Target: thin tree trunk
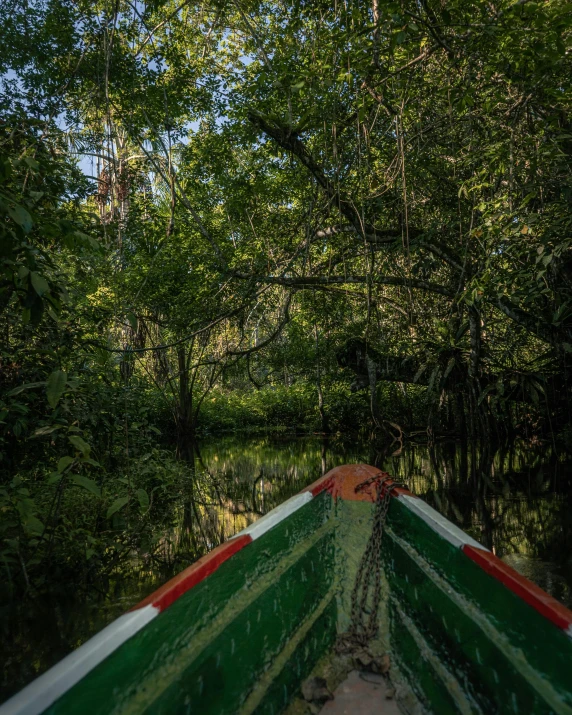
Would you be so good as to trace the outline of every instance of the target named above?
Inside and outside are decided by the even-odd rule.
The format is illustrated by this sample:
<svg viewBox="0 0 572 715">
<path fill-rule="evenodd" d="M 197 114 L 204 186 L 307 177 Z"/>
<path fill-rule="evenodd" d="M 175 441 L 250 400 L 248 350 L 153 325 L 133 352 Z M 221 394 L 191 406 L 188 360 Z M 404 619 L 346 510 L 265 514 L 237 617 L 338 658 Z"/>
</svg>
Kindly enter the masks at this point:
<svg viewBox="0 0 572 715">
<path fill-rule="evenodd" d="M 195 428 L 193 410 L 193 400 L 192 389 L 189 383 L 189 373 L 187 367 L 187 359 L 185 347 L 181 346 L 177 351 L 179 374 L 179 406 L 177 420 L 177 457 L 189 463 L 193 469 L 195 452 L 194 448 L 195 438 Z"/>
<path fill-rule="evenodd" d="M 318 406 L 321 422 L 321 430 L 324 434 L 330 432 L 328 416 L 325 411 L 324 404 L 324 399 L 321 381 L 320 359 L 319 354 L 319 335 L 317 325 L 314 326 L 316 349 L 316 383 L 318 399 Z"/>
<path fill-rule="evenodd" d="M 365 358 L 367 367 L 370 392 L 370 402 L 371 412 L 375 428 L 379 428 L 382 426 L 382 422 L 377 399 L 377 367 L 375 362 L 366 354 Z"/>
</svg>

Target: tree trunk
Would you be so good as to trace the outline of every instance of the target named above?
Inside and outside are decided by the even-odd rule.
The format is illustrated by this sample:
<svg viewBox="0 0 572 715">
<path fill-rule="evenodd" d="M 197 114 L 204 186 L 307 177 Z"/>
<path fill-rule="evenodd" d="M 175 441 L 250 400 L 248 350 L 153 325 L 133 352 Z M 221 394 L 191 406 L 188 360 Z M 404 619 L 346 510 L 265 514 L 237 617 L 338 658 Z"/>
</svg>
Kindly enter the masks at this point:
<svg viewBox="0 0 572 715">
<path fill-rule="evenodd" d="M 179 378 L 179 393 L 177 423 L 177 458 L 188 462 L 194 469 L 195 457 L 195 450 L 194 446 L 196 437 L 193 410 L 193 399 L 192 390 L 189 384 L 189 375 L 187 367 L 187 359 L 185 347 L 183 346 L 178 348 L 177 354 L 178 358 Z"/>
<path fill-rule="evenodd" d="M 323 393 L 320 380 L 318 375 L 317 385 L 318 399 L 318 408 L 320 416 L 321 422 L 321 431 L 326 434 L 330 432 L 329 422 L 328 417 L 325 411 L 324 406 L 324 402 Z"/>
<path fill-rule="evenodd" d="M 319 353 L 319 336 L 317 326 L 314 326 L 316 349 L 316 384 L 318 399 L 318 406 L 321 422 L 321 431 L 325 434 L 330 432 L 328 417 L 325 411 L 323 392 L 321 382 L 321 375 Z"/>
<path fill-rule="evenodd" d="M 321 449 L 321 465 L 322 475 L 326 474 L 327 470 L 327 460 L 328 442 L 327 438 L 322 440 Z"/>
<path fill-rule="evenodd" d="M 382 420 L 377 399 L 377 364 L 366 354 L 365 358 L 367 367 L 370 393 L 370 402 L 371 412 L 375 428 L 380 428 L 382 425 Z"/>
</svg>

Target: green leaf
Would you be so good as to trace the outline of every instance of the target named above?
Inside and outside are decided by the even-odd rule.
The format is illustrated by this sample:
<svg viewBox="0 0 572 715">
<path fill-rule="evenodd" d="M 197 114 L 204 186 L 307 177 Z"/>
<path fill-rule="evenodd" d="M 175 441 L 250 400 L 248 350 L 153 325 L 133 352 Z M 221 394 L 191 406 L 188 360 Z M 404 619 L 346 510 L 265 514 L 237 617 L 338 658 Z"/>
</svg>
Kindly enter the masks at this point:
<svg viewBox="0 0 572 715">
<path fill-rule="evenodd" d="M 33 199 L 36 204 L 45 194 L 45 192 L 41 191 L 30 190 L 30 195 Z"/>
<path fill-rule="evenodd" d="M 57 473 L 52 473 L 49 477 L 46 484 L 51 485 L 60 482 L 62 478 L 62 475 Z"/>
<path fill-rule="evenodd" d="M 454 357 L 451 357 L 448 362 L 445 372 L 443 376 L 443 380 L 445 380 L 449 375 L 454 367 L 456 362 Z"/>
<path fill-rule="evenodd" d="M 30 275 L 30 279 L 33 287 L 36 292 L 40 297 L 49 291 L 49 285 L 45 278 L 38 273 L 33 270 Z"/>
<path fill-rule="evenodd" d="M 26 390 L 33 389 L 44 386 L 46 385 L 46 381 L 41 381 L 43 382 L 28 383 L 17 387 L 5 394 L 8 396 L 15 396 Z"/>
<path fill-rule="evenodd" d="M 38 161 L 31 157 L 24 157 L 23 161 L 34 171 L 38 172 L 40 167 Z"/>
<path fill-rule="evenodd" d="M 435 380 L 438 375 L 440 371 L 438 366 L 436 366 L 433 370 L 430 377 L 428 385 L 428 390 L 430 393 L 433 388 Z"/>
<path fill-rule="evenodd" d="M 143 489 L 138 489 L 136 492 L 140 505 L 142 509 L 148 509 L 150 504 L 148 493 Z"/>
<path fill-rule="evenodd" d="M 427 365 L 423 364 L 418 369 L 413 379 L 413 383 L 417 383 L 422 374 L 425 370 L 427 367 Z"/>
<path fill-rule="evenodd" d="M 24 524 L 25 530 L 29 533 L 33 535 L 42 535 L 45 529 L 44 525 L 36 516 L 31 515 L 26 518 Z"/>
<path fill-rule="evenodd" d="M 82 487 L 96 496 L 99 497 L 101 496 L 101 490 L 95 481 L 84 476 L 75 474 L 70 474 L 69 478 L 72 483 L 78 486 Z"/>
<path fill-rule="evenodd" d="M 83 458 L 82 461 L 83 464 L 87 463 L 95 467 L 101 467 L 100 463 L 90 458 Z"/>
<path fill-rule="evenodd" d="M 129 500 L 129 497 L 123 497 L 116 499 L 107 511 L 107 518 L 109 518 L 125 506 Z"/>
<path fill-rule="evenodd" d="M 33 434 L 33 437 L 37 437 L 44 436 L 51 434 L 59 429 L 61 429 L 63 425 L 47 425 L 37 429 Z"/>
<path fill-rule="evenodd" d="M 67 378 L 67 374 L 61 370 L 57 370 L 52 372 L 47 381 L 46 391 L 48 402 L 53 410 L 56 407 L 65 389 Z"/>
<path fill-rule="evenodd" d="M 71 444 L 80 452 L 87 457 L 91 449 L 90 445 L 87 444 L 79 435 L 73 435 L 68 437 Z"/>
<path fill-rule="evenodd" d="M 480 406 L 489 393 L 494 389 L 495 385 L 488 385 L 480 394 L 478 400 L 478 406 Z"/>
<path fill-rule="evenodd" d="M 65 456 L 61 458 L 60 458 L 58 462 L 57 469 L 58 472 L 61 473 L 71 464 L 75 461 L 73 457 L 69 456 Z"/>
<path fill-rule="evenodd" d="M 563 303 L 554 314 L 552 319 L 552 323 L 556 325 L 559 323 L 565 310 L 569 307 L 566 303 Z"/>
<path fill-rule="evenodd" d="M 130 312 L 126 316 L 131 327 L 134 332 L 137 331 L 138 324 L 138 320 L 136 315 L 134 313 Z"/>
<path fill-rule="evenodd" d="M 28 211 L 18 204 L 5 204 L 6 210 L 11 219 L 23 229 L 24 233 L 29 233 L 33 226 L 32 219 Z"/>
</svg>

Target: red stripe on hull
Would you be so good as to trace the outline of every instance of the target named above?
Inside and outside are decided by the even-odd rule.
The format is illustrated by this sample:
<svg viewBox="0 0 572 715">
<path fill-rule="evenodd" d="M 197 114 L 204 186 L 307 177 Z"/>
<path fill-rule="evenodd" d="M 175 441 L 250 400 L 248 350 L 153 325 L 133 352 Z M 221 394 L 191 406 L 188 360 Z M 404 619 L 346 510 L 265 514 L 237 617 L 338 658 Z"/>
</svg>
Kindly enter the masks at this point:
<svg viewBox="0 0 572 715">
<path fill-rule="evenodd" d="M 225 542 L 174 577 L 130 610 L 139 609 L 150 604 L 162 611 L 164 610 L 186 592 L 191 589 L 212 573 L 217 570 L 219 566 L 248 544 L 252 542 L 252 538 L 248 535 L 244 535 Z"/>
<path fill-rule="evenodd" d="M 326 475 L 327 476 L 322 477 L 307 487 L 302 490 L 303 492 L 310 491 L 312 496 L 316 496 L 323 491 L 329 491 L 334 483 L 335 479 Z"/>
<path fill-rule="evenodd" d="M 374 477 L 388 477 L 388 474 L 368 465 L 359 464 L 357 465 L 345 465 L 332 469 L 325 475 L 307 487 L 302 491 L 310 491 L 314 497 L 323 491 L 328 491 L 335 499 L 340 498 L 344 500 L 359 501 L 375 501 L 376 488 L 374 484 L 356 492 L 356 487 L 365 481 Z M 400 487 L 396 487 L 391 490 L 392 497 L 404 494 L 415 496 L 408 490 Z M 390 487 L 394 480 L 388 480 L 387 483 Z"/>
<path fill-rule="evenodd" d="M 490 552 L 479 549 L 466 544 L 463 548 L 464 553 L 489 574 L 499 581 L 554 624 L 564 630 L 568 630 L 572 625 L 572 612 L 559 602 L 540 588 L 521 575 Z"/>
</svg>

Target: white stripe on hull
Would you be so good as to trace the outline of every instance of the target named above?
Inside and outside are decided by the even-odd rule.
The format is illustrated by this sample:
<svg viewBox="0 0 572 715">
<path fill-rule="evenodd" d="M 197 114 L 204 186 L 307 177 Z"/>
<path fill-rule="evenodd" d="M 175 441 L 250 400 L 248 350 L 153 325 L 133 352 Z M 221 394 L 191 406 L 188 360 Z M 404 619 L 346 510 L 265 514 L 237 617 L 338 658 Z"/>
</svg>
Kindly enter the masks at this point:
<svg viewBox="0 0 572 715">
<path fill-rule="evenodd" d="M 422 500 L 416 497 L 404 494 L 400 494 L 397 498 L 441 536 L 456 547 L 461 548 L 465 545 L 470 545 L 481 550 L 488 551 L 484 546 L 472 538 L 459 528 Z"/>
<path fill-rule="evenodd" d="M 124 642 L 136 633 L 159 614 L 159 610 L 150 604 L 140 609 L 122 615 L 89 640 L 27 686 L 0 707 L 0 715 L 38 715 L 44 711 Z"/>
<path fill-rule="evenodd" d="M 303 492 L 292 497 L 252 524 L 237 534 L 236 533 L 235 538 L 239 536 L 248 535 L 255 540 L 310 501 L 313 499 L 311 492 Z"/>
</svg>

